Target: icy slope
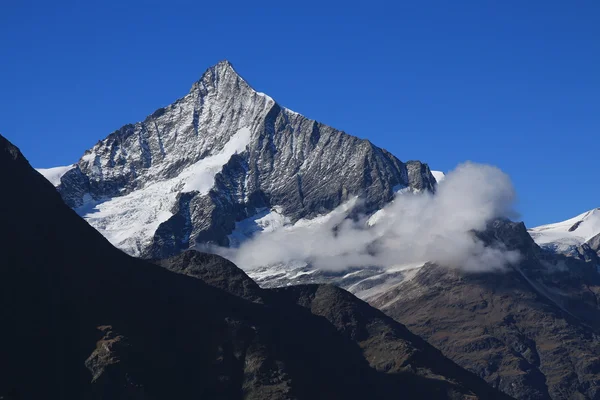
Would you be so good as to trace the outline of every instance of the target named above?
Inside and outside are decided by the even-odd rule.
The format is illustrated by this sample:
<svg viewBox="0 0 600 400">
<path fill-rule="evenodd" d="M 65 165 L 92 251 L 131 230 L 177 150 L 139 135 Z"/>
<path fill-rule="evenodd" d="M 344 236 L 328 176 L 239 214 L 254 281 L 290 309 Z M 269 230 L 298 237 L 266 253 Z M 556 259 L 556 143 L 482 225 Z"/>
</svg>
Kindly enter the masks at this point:
<svg viewBox="0 0 600 400">
<path fill-rule="evenodd" d="M 600 234 L 600 208 L 596 208 L 565 221 L 541 226 L 529 229 L 530 234 L 536 243 L 542 247 L 563 253 L 570 253 L 577 247 L 587 242 Z"/>
<path fill-rule="evenodd" d="M 55 186 L 59 186 L 62 176 L 70 170 L 76 167 L 74 165 L 70 165 L 68 166 L 62 166 L 44 169 L 42 168 L 35 169 L 40 173 L 49 181 Z"/>
<path fill-rule="evenodd" d="M 439 183 L 445 179 L 445 173 L 441 171 L 431 171 L 431 172 L 437 183 Z"/>
</svg>

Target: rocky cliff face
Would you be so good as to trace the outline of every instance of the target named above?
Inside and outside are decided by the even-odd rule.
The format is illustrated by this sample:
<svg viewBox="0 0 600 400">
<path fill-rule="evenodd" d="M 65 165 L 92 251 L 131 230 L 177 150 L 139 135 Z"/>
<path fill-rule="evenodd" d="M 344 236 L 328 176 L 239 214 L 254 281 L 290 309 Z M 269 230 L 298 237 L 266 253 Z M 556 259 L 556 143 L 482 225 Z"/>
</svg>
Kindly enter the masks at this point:
<svg viewBox="0 0 600 400">
<path fill-rule="evenodd" d="M 157 110 L 142 122 L 122 127 L 87 151 L 76 165 L 57 179 L 58 189 L 65 201 L 113 243 L 130 254 L 157 257 L 173 255 L 200 242 L 210 242 L 226 245 L 235 222 L 253 215 L 260 209 L 276 207 L 292 222 L 326 213 L 355 195 L 363 196 L 365 211 L 375 211 L 392 198 L 395 189 L 407 187 L 417 190 L 434 190 L 435 181 L 427 165 L 417 161 L 405 163 L 366 140 L 361 140 L 280 106 L 268 96 L 252 89 L 235 71 L 230 63 L 224 61 L 208 69 L 187 95 L 168 106 Z"/>
</svg>

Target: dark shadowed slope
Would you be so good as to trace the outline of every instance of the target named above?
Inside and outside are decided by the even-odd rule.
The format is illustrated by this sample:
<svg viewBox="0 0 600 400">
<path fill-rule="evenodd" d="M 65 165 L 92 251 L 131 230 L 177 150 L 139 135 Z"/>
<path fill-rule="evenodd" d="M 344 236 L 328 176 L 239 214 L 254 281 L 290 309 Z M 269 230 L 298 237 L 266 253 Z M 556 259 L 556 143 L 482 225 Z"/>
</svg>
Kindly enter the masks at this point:
<svg viewBox="0 0 600 400">
<path fill-rule="evenodd" d="M 281 301 L 277 306 L 251 301 L 206 284 L 199 280 L 130 257 L 114 248 L 97 232 L 65 205 L 52 185 L 30 167 L 17 148 L 0 136 L 0 175 L 3 191 L 0 201 L 0 320 L 0 397 L 16 399 L 138 399 L 241 398 L 262 399 L 467 398 L 479 389 L 451 383 L 445 379 L 431 379 L 409 372 L 386 374 L 370 366 L 357 342 L 340 331 L 339 327 L 299 306 Z M 216 277 L 212 280 L 228 288 L 238 285 Z"/>
<path fill-rule="evenodd" d="M 348 292 L 333 285 L 301 285 L 275 289 L 262 289 L 240 269 L 227 260 L 219 256 L 192 251 L 188 251 L 172 258 L 153 261 L 158 264 L 173 271 L 186 274 L 202 280 L 206 283 L 252 301 L 264 303 L 284 313 L 288 310 L 300 306 L 313 315 L 322 317 L 331 323 L 343 338 L 354 343 L 362 350 L 363 356 L 372 368 L 387 375 L 382 379 L 404 391 L 429 379 L 432 384 L 428 396 L 438 396 L 463 397 L 466 387 L 480 398 L 498 398 L 499 394 L 483 381 L 474 375 L 460 368 L 421 338 L 413 334 L 402 325 Z"/>
</svg>

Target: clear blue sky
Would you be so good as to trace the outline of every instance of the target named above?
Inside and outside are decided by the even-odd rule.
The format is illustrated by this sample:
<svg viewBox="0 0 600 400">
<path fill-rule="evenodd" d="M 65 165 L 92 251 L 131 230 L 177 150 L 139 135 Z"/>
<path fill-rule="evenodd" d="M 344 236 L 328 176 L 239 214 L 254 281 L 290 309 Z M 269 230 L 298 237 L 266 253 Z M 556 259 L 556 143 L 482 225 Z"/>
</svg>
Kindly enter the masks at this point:
<svg viewBox="0 0 600 400">
<path fill-rule="evenodd" d="M 512 177 L 519 195 L 518 209 L 528 226 L 564 219 L 600 205 L 599 165 L 600 121 L 600 1 L 460 1 L 362 2 L 354 4 L 350 2 L 150 1 L 6 1 L 0 13 L 0 133 L 16 143 L 37 168 L 75 163 L 85 150 L 125 123 L 137 122 L 158 108 L 184 95 L 207 67 L 227 58 L 241 75 L 258 90 L 269 94 L 284 106 L 387 148 L 402 160 L 419 159 L 428 162 L 433 169 L 449 170 L 462 161 L 469 160 L 497 165 Z"/>
</svg>

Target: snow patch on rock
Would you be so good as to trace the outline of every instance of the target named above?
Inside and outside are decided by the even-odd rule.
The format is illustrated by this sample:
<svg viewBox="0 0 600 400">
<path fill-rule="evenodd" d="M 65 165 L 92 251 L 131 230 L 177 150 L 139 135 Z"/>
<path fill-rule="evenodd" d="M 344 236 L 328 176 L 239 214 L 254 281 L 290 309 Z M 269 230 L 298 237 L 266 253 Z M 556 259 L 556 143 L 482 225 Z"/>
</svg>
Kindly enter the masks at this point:
<svg viewBox="0 0 600 400">
<path fill-rule="evenodd" d="M 283 214 L 281 208 L 276 206 L 269 210 L 268 208 L 259 209 L 257 213 L 253 216 L 238 222 L 237 222 L 234 230 L 228 237 L 230 247 L 238 247 L 245 241 L 249 239 L 259 232 L 272 232 L 290 224 L 290 219 Z"/>
<path fill-rule="evenodd" d="M 183 187 L 183 192 L 198 191 L 201 195 L 207 193 L 214 185 L 214 178 L 233 155 L 244 151 L 250 140 L 250 129 L 242 128 L 230 138 L 221 151 L 205 158 L 187 168 L 177 177 L 149 184 L 124 196 L 95 200 L 88 196 L 84 200 L 84 204 L 76 210 L 86 221 L 100 232 L 115 246 L 134 256 L 140 256 L 144 249 L 151 244 L 152 239 L 159 225 L 170 218 L 179 192 Z"/>
<path fill-rule="evenodd" d="M 220 152 L 216 154 L 200 160 L 187 168 L 181 173 L 180 178 L 185 181 L 183 192 L 197 191 L 201 194 L 206 194 L 214 185 L 214 181 L 216 174 L 220 172 L 225 164 L 230 160 L 233 155 L 243 152 L 250 142 L 251 134 L 249 128 L 242 128 L 237 133 L 232 136 Z"/>
</svg>

